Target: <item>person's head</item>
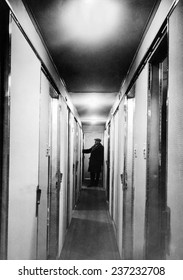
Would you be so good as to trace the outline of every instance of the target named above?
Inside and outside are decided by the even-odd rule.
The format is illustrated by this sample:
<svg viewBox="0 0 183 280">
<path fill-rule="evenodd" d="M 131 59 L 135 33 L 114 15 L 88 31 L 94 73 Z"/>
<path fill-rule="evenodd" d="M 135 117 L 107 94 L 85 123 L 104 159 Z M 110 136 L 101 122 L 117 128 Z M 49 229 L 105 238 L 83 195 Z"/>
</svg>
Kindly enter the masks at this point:
<svg viewBox="0 0 183 280">
<path fill-rule="evenodd" d="M 101 139 L 97 138 L 93 139 L 95 140 L 95 144 L 99 144 L 101 141 Z"/>
</svg>

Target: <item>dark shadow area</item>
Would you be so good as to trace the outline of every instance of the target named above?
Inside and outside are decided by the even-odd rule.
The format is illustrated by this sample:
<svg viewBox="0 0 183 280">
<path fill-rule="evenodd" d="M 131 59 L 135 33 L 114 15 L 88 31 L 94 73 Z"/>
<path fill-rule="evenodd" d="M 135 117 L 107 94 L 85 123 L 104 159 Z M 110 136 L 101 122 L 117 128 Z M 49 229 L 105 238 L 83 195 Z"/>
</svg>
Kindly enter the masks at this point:
<svg viewBox="0 0 183 280">
<path fill-rule="evenodd" d="M 92 187 L 88 188 L 83 188 L 81 191 L 80 195 L 76 208 L 76 210 L 108 210 L 108 206 L 106 202 L 105 191 L 100 188 L 96 187 Z"/>
</svg>

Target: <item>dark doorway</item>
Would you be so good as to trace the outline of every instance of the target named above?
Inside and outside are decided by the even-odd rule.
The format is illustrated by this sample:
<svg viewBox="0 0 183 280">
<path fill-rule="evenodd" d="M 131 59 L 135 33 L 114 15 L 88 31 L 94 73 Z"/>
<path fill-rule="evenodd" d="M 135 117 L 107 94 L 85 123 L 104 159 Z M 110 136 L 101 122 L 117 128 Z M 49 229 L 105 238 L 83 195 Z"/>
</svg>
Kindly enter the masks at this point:
<svg viewBox="0 0 183 280">
<path fill-rule="evenodd" d="M 145 246 L 146 259 L 165 259 L 167 251 L 169 224 L 169 209 L 167 206 L 167 191 L 166 187 L 167 169 L 167 102 L 168 80 L 168 47 L 167 36 L 165 35 L 155 52 L 150 61 L 149 76 L 149 85 L 148 108 L 148 121 L 147 144 L 147 189 L 146 212 L 146 248 Z"/>
<path fill-rule="evenodd" d="M 8 204 L 8 170 L 9 164 L 8 160 L 9 156 L 9 109 L 8 102 L 9 104 L 8 93 L 8 88 L 9 66 L 9 47 L 10 49 L 9 40 L 9 9 L 5 1 L 1 1 L 0 4 L 0 259 L 7 259 L 7 226 Z"/>
</svg>

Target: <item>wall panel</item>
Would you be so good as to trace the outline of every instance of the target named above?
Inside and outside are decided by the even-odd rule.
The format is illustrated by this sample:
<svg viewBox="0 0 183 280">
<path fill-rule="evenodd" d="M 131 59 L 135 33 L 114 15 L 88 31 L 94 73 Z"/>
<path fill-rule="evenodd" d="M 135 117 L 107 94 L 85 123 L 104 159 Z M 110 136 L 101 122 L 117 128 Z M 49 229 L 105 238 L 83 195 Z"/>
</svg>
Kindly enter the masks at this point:
<svg viewBox="0 0 183 280">
<path fill-rule="evenodd" d="M 173 259 L 183 259 L 183 251 L 182 247 L 183 241 L 183 189 L 182 185 L 183 179 L 183 96 L 182 92 L 183 84 L 183 31 L 182 27 L 183 25 L 183 1 L 181 0 L 170 18 L 169 25 L 169 108 L 168 131 L 168 185 L 167 202 L 171 212 L 171 232 L 170 253 L 168 258 Z"/>
</svg>

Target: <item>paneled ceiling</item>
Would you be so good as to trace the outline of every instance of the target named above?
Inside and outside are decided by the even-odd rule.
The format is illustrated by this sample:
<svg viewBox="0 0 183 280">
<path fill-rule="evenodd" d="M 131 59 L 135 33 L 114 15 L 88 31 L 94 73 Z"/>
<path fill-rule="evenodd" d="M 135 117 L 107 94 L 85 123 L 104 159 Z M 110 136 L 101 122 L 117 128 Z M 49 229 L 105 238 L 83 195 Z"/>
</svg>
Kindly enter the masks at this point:
<svg viewBox="0 0 183 280">
<path fill-rule="evenodd" d="M 77 109 L 83 123 L 93 120 L 105 122 L 117 94 L 130 66 L 146 27 L 151 14 L 155 6 L 160 1 L 154 0 L 43 0 L 23 0 L 23 1 L 36 22 L 43 38 L 51 55 L 55 65 L 63 80 L 74 104 Z"/>
</svg>

